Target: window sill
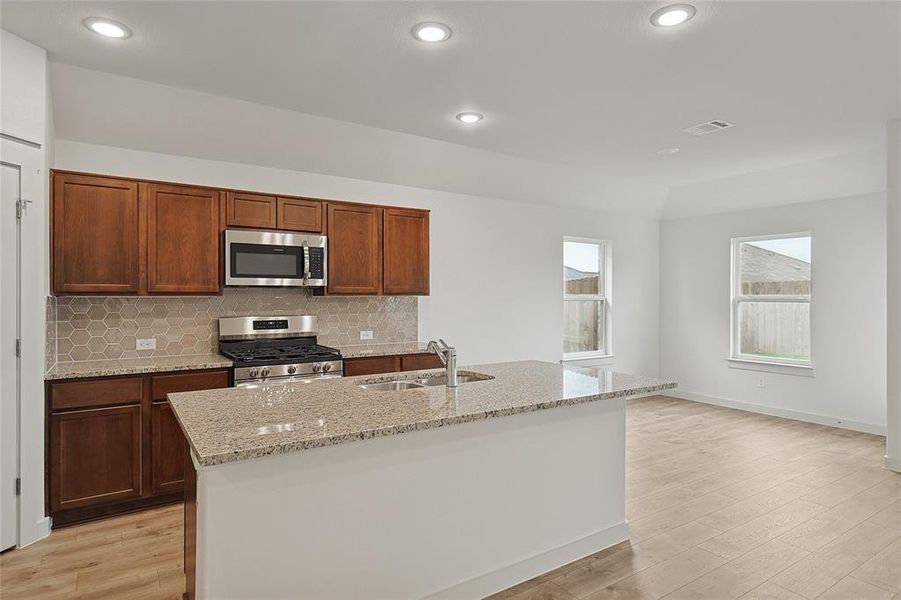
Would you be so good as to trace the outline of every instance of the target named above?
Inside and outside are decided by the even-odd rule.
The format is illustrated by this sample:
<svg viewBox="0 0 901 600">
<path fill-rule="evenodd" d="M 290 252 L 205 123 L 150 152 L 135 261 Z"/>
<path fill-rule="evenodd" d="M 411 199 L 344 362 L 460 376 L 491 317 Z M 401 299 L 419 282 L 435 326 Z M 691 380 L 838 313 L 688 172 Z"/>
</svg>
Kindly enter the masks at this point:
<svg viewBox="0 0 901 600">
<path fill-rule="evenodd" d="M 730 368 L 755 371 L 810 377 L 815 377 L 815 370 L 812 364 L 800 364 L 756 359 L 740 357 L 732 357 L 727 359 Z"/>
<path fill-rule="evenodd" d="M 562 358 L 560 362 L 563 364 L 580 363 L 578 362 L 590 361 L 594 364 L 601 365 L 613 364 L 616 355 L 608 354 L 598 353 L 596 354 L 586 354 L 575 356 L 566 356 Z"/>
</svg>

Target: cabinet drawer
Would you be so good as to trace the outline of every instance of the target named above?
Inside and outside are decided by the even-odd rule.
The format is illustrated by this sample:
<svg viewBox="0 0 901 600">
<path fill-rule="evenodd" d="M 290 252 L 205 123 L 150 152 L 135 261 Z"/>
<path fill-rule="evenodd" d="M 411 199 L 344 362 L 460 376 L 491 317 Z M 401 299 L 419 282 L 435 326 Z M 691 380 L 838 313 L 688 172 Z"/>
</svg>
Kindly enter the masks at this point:
<svg viewBox="0 0 901 600">
<path fill-rule="evenodd" d="M 193 391 L 225 388 L 229 387 L 229 371 L 225 369 L 212 371 L 198 371 L 152 376 L 151 381 L 152 399 L 156 402 L 166 400 L 169 393 Z"/>
<path fill-rule="evenodd" d="M 56 383 L 51 383 L 51 410 L 55 411 L 104 406 L 110 406 L 141 403 L 143 393 L 143 377 L 127 377 L 125 378 L 109 378 Z"/>
<path fill-rule="evenodd" d="M 350 376 L 365 375 L 396 372 L 400 370 L 400 364 L 399 357 L 395 356 L 383 356 L 379 357 L 369 357 L 345 359 L 344 364 L 344 376 Z"/>
<path fill-rule="evenodd" d="M 406 355 L 400 357 L 402 371 L 419 370 L 424 369 L 441 368 L 444 366 L 439 357 L 433 353 L 422 353 L 424 354 Z"/>
</svg>

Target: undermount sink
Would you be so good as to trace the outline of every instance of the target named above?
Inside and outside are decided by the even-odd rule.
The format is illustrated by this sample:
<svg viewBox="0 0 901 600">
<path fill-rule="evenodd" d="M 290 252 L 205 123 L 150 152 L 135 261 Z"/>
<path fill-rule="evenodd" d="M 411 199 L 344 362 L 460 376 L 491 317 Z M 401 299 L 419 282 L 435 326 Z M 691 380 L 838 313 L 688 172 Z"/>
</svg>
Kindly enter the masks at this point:
<svg viewBox="0 0 901 600">
<path fill-rule="evenodd" d="M 426 387 L 425 385 L 416 381 L 388 381 L 384 382 L 360 384 L 359 387 L 371 391 L 399 391 Z"/>
<path fill-rule="evenodd" d="M 360 388 L 371 391 L 399 391 L 429 387 L 445 386 L 447 382 L 447 378 L 445 373 L 440 373 L 427 377 L 423 377 L 416 379 L 366 382 L 359 384 Z M 491 376 L 472 372 L 458 372 L 457 380 L 458 384 L 495 379 Z"/>
<path fill-rule="evenodd" d="M 416 382 L 424 386 L 442 386 L 446 385 L 447 381 L 446 375 L 442 374 L 425 378 L 415 379 Z M 491 379 L 491 377 L 480 375 L 458 373 L 457 380 L 458 384 Z"/>
</svg>

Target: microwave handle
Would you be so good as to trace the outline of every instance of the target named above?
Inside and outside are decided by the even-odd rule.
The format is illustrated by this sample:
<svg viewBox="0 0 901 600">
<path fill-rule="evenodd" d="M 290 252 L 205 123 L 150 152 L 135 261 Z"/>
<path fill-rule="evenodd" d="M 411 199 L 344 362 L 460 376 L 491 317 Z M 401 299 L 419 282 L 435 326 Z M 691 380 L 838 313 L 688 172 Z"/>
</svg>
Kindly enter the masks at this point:
<svg viewBox="0 0 901 600">
<path fill-rule="evenodd" d="M 309 247 L 305 241 L 303 247 L 304 264 L 303 269 L 304 270 L 303 281 L 304 285 L 308 285 L 308 281 L 311 277 L 311 273 L 309 269 L 310 261 L 310 252 Z"/>
</svg>

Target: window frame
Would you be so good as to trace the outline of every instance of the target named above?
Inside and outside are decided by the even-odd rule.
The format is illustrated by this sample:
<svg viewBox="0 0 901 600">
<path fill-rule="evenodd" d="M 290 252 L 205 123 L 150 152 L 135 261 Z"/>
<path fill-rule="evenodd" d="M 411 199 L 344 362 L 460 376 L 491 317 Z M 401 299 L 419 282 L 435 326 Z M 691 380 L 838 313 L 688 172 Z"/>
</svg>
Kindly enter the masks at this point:
<svg viewBox="0 0 901 600">
<path fill-rule="evenodd" d="M 730 309 L 730 351 L 728 361 L 752 366 L 759 365 L 762 370 L 771 370 L 782 373 L 790 373 L 795 370 L 812 373 L 814 366 L 813 328 L 814 298 L 814 237 L 811 231 L 794 232 L 777 234 L 737 237 L 731 239 Z M 810 290 L 808 295 L 741 295 L 741 270 L 739 249 L 742 243 L 782 239 L 798 238 L 809 237 L 811 246 Z M 810 357 L 806 360 L 790 359 L 744 354 L 740 353 L 740 307 L 743 302 L 804 303 L 809 305 L 809 335 Z"/>
<path fill-rule="evenodd" d="M 564 277 L 565 264 L 562 255 L 560 263 L 561 273 L 560 282 L 562 294 L 561 315 L 565 314 L 564 308 L 566 301 L 598 301 L 600 305 L 599 310 L 603 327 L 603 335 L 599 336 L 599 350 L 582 352 L 562 352 L 562 361 L 577 361 L 590 359 L 613 358 L 613 331 L 612 326 L 613 304 L 612 297 L 613 291 L 612 268 L 613 261 L 612 252 L 612 243 L 608 240 L 570 236 L 563 236 L 563 244 L 570 242 L 598 245 L 598 265 L 603 271 L 599 275 L 599 282 L 603 283 L 603 291 L 596 294 L 581 294 L 571 295 L 567 294 Z M 561 318 L 561 328 L 560 333 L 561 347 L 563 342 L 563 322 Z M 561 243 L 561 251 L 564 249 Z"/>
</svg>

